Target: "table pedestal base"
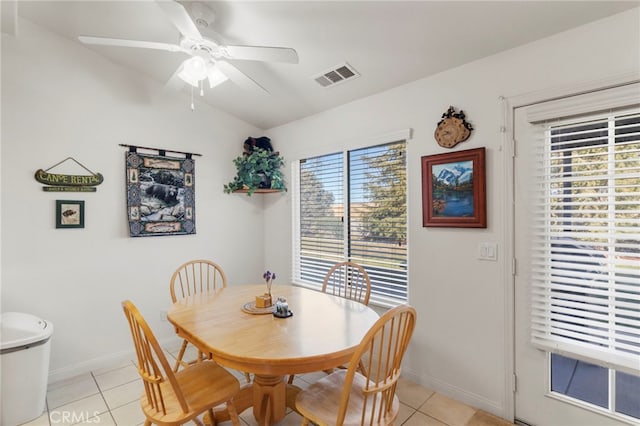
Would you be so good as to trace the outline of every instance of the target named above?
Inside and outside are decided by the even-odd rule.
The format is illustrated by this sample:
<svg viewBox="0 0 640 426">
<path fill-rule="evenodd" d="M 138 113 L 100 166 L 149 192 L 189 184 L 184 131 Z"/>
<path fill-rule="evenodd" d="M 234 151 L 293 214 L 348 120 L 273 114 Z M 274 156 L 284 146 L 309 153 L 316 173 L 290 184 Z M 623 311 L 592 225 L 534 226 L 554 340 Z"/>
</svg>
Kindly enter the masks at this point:
<svg viewBox="0 0 640 426">
<path fill-rule="evenodd" d="M 255 374 L 253 385 L 253 410 L 254 416 L 259 424 L 269 425 L 278 421 L 284 417 L 286 408 L 286 386 L 282 376 L 264 376 Z"/>
<path fill-rule="evenodd" d="M 253 413 L 255 418 L 260 426 L 268 426 L 278 422 L 285 416 L 287 407 L 295 410 L 295 400 L 300 388 L 294 385 L 290 385 L 286 384 L 283 376 L 271 376 L 255 375 L 253 383 L 243 386 L 238 394 L 234 398 L 234 402 L 236 410 L 239 414 L 253 406 Z M 213 423 L 207 414 L 204 419 L 205 424 L 215 425 L 219 423 L 230 419 L 227 409 L 214 410 L 214 419 Z"/>
</svg>

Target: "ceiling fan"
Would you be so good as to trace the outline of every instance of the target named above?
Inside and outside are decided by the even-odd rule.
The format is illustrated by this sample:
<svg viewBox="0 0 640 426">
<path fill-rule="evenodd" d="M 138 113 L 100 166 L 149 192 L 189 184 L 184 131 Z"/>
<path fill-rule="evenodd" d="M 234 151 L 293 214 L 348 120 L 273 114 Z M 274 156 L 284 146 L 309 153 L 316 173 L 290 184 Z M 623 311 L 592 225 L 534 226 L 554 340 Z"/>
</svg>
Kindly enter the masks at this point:
<svg viewBox="0 0 640 426">
<path fill-rule="evenodd" d="M 245 89 L 269 93 L 266 89 L 227 60 L 246 60 L 276 62 L 298 64 L 298 53 L 292 48 L 280 47 L 225 45 L 219 40 L 204 37 L 199 30 L 196 22 L 204 29 L 213 21 L 214 14 L 204 3 L 192 3 L 191 8 L 192 12 L 196 18 L 195 23 L 184 6 L 178 2 L 157 0 L 158 4 L 180 33 L 179 44 L 89 36 L 79 36 L 78 39 L 84 44 L 103 45 L 142 48 L 161 50 L 185 54 L 190 57 L 185 59 L 174 74 L 173 81 L 176 77 L 195 88 L 200 88 L 202 96 L 203 92 L 204 79 L 208 81 L 210 88 L 217 86 L 228 79 Z M 214 32 L 207 28 L 207 33 L 215 34 Z"/>
</svg>

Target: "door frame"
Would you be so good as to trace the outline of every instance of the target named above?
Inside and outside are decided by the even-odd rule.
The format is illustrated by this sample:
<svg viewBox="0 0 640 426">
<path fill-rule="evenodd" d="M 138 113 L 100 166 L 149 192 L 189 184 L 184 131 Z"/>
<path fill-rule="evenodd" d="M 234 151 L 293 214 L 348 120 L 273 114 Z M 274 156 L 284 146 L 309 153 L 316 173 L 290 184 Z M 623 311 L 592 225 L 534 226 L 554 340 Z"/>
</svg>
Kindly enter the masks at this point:
<svg viewBox="0 0 640 426">
<path fill-rule="evenodd" d="M 514 207 L 515 175 L 514 164 L 516 152 L 514 119 L 517 109 L 537 104 L 640 82 L 640 75 L 637 71 L 613 75 L 601 79 L 588 81 L 565 86 L 546 89 L 507 97 L 503 96 L 498 97 L 502 107 L 502 125 L 500 130 L 502 134 L 503 189 L 504 199 L 503 208 L 505 213 L 503 226 L 504 238 L 504 267 L 502 273 L 505 293 L 504 326 L 504 350 L 506 363 L 505 368 L 504 398 L 503 405 L 505 418 L 511 421 L 516 421 L 515 404 L 515 394 L 517 387 L 517 380 L 515 372 L 515 278 L 517 263 L 515 256 L 515 211 Z"/>
</svg>

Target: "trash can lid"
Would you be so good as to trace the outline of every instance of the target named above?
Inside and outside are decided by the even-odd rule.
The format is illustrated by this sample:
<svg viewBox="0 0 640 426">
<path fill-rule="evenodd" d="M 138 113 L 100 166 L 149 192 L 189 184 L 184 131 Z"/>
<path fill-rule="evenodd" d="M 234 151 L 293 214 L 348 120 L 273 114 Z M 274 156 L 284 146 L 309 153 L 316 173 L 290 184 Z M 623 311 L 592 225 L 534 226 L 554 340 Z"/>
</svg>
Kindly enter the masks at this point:
<svg viewBox="0 0 640 426">
<path fill-rule="evenodd" d="M 15 312 L 6 312 L 1 314 L 0 319 L 0 326 L 1 330 L 0 337 L 0 350 L 14 348 L 47 339 L 53 334 L 53 325 L 49 322 L 30 314 Z"/>
</svg>

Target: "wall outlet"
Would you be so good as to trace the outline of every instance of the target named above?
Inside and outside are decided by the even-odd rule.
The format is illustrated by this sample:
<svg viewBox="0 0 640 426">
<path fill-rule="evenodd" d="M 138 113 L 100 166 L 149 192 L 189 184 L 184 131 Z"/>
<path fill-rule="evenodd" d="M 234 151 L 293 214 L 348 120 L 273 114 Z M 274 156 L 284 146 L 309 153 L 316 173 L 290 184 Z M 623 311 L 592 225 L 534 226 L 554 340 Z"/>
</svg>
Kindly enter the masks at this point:
<svg viewBox="0 0 640 426">
<path fill-rule="evenodd" d="M 161 321 L 167 321 L 167 311 L 162 310 L 160 313 L 160 317 Z"/>
<path fill-rule="evenodd" d="M 483 260 L 493 261 L 497 261 L 497 243 L 484 242 L 479 244 L 478 249 L 478 259 Z"/>
</svg>

